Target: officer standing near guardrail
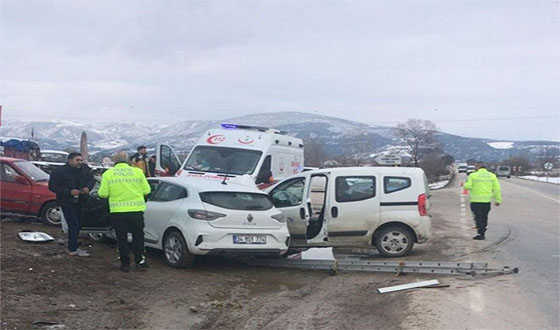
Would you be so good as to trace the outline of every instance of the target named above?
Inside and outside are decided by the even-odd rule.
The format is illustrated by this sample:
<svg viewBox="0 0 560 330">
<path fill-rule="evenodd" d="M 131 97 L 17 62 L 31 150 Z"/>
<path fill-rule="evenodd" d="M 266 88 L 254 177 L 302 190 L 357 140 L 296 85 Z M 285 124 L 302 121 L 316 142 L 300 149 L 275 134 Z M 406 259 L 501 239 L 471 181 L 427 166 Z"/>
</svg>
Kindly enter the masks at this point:
<svg viewBox="0 0 560 330">
<path fill-rule="evenodd" d="M 109 208 L 111 215 L 111 222 L 113 227 L 116 231 L 118 248 L 121 264 L 120 270 L 127 273 L 130 269 L 130 261 L 128 245 L 128 232 L 132 232 L 132 244 L 135 260 L 135 270 L 142 270 L 148 267 L 144 253 L 145 249 L 144 244 L 144 219 L 143 215 L 146 208 L 145 200 L 145 196 L 150 193 L 150 187 L 142 171 L 138 168 L 133 167 L 128 164 L 128 155 L 124 150 L 115 155 L 115 166 L 107 171 L 103 174 L 100 187 L 98 193 L 100 197 L 109 199 Z"/>
<path fill-rule="evenodd" d="M 483 162 L 476 162 L 476 171 L 469 175 L 463 189 L 470 190 L 470 202 L 471 210 L 474 214 L 477 227 L 478 235 L 472 238 L 476 240 L 484 240 L 488 221 L 488 215 L 491 208 L 492 199 L 496 200 L 494 205 L 498 206 L 502 203 L 501 192 L 501 187 L 495 174 L 488 171 L 487 170 Z"/>
</svg>

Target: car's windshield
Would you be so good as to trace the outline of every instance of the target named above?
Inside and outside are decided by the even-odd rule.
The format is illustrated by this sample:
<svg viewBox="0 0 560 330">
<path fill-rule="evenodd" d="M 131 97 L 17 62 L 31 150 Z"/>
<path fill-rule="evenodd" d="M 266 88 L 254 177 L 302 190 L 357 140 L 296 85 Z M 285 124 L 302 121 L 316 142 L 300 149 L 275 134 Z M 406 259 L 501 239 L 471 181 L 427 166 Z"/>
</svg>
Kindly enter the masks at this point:
<svg viewBox="0 0 560 330">
<path fill-rule="evenodd" d="M 510 168 L 506 166 L 503 166 L 499 167 L 499 170 L 502 171 L 509 171 L 510 169 Z"/>
<path fill-rule="evenodd" d="M 67 155 L 66 154 L 52 153 L 46 152 L 42 152 L 41 155 L 41 160 L 47 162 L 66 163 L 67 159 Z"/>
<path fill-rule="evenodd" d="M 197 146 L 191 153 L 184 167 L 185 170 L 193 170 L 217 173 L 226 173 L 235 175 L 252 174 L 263 152 L 250 150 L 234 148 Z"/>
<path fill-rule="evenodd" d="M 26 161 L 19 161 L 14 163 L 14 164 L 30 178 L 34 181 L 48 181 L 49 179 L 49 175 L 31 163 Z"/>
</svg>

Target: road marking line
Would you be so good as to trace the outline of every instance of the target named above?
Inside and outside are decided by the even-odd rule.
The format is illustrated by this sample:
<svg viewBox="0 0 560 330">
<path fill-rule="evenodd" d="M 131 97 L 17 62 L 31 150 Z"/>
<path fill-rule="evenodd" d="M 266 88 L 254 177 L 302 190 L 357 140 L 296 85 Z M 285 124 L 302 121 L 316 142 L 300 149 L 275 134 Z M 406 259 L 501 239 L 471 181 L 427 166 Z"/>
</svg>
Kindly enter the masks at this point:
<svg viewBox="0 0 560 330">
<path fill-rule="evenodd" d="M 560 203 L 560 200 L 553 198 L 549 196 L 535 191 L 521 186 L 503 181 L 500 183 L 506 183 L 507 186 L 508 184 L 519 188 L 525 190 L 529 191 L 541 196 L 542 197 L 549 199 L 556 202 Z"/>
</svg>

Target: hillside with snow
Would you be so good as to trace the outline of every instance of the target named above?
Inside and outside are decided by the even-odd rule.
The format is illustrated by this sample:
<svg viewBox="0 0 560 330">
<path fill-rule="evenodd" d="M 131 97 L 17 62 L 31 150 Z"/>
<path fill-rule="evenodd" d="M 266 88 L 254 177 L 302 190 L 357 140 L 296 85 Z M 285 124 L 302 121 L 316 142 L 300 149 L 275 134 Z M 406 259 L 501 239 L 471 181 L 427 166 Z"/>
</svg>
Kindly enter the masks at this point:
<svg viewBox="0 0 560 330">
<path fill-rule="evenodd" d="M 42 149 L 57 149 L 78 148 L 82 130 L 87 133 L 91 154 L 99 152 L 108 153 L 118 149 L 134 150 L 136 146 L 143 144 L 153 148 L 159 141 L 171 144 L 178 152 L 187 153 L 207 129 L 219 127 L 220 123 L 232 123 L 276 128 L 307 141 L 311 139 L 322 145 L 324 150 L 329 156 L 374 154 L 401 147 L 402 143 L 395 134 L 394 128 L 366 124 L 343 119 L 308 113 L 294 112 L 281 112 L 277 113 L 266 113 L 230 118 L 219 121 L 184 121 L 167 124 L 111 123 L 94 124 L 63 121 L 4 121 L 0 131 L 0 137 L 30 138 L 32 129 L 38 142 Z M 534 158 L 544 149 L 557 154 L 560 149 L 560 143 L 556 141 L 500 141 L 488 139 L 465 137 L 439 132 L 437 138 L 443 146 L 444 151 L 458 160 L 477 159 L 488 161 L 495 161 L 508 158 L 513 155 L 522 154 Z"/>
</svg>

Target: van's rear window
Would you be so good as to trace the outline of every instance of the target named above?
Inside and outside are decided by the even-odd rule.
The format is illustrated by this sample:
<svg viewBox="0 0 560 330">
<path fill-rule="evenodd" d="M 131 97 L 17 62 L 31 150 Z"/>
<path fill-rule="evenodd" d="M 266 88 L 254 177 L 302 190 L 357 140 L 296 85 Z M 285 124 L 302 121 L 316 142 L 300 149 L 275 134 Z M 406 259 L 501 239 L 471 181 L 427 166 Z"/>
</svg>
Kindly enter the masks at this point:
<svg viewBox="0 0 560 330">
<path fill-rule="evenodd" d="M 236 210 L 270 210 L 273 206 L 269 196 L 265 194 L 238 192 L 206 192 L 200 193 L 200 197 L 203 202 L 222 208 Z"/>
<path fill-rule="evenodd" d="M 387 193 L 391 193 L 406 189 L 407 188 L 411 186 L 411 179 L 407 177 L 384 177 L 384 192 Z"/>
<path fill-rule="evenodd" d="M 499 167 L 499 170 L 502 171 L 509 171 L 510 169 L 510 168 L 506 166 L 503 166 Z"/>
</svg>

